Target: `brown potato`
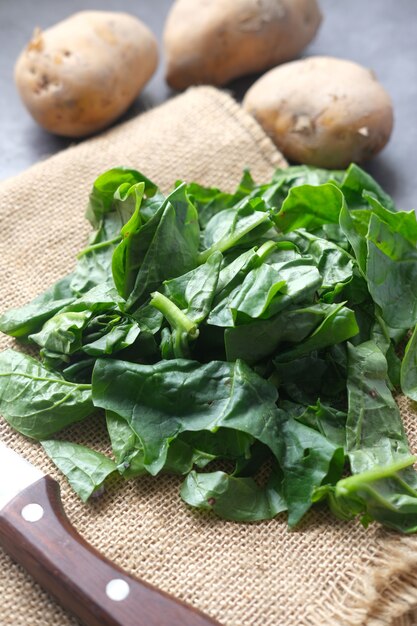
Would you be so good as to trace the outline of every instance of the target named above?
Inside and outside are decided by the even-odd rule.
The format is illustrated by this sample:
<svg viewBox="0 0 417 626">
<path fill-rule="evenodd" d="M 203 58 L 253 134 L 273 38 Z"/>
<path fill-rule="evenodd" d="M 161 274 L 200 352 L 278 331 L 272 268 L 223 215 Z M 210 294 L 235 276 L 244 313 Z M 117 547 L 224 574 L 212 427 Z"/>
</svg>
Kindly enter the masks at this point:
<svg viewBox="0 0 417 626">
<path fill-rule="evenodd" d="M 73 137 L 85 136 L 106 127 L 126 110 L 137 96 L 156 69 L 158 60 L 157 44 L 153 35 L 141 21 L 129 14 L 97 11 L 84 11 L 76 14 L 44 31 L 37 31 L 18 59 L 15 68 L 15 79 L 21 98 L 34 119 L 47 130 L 57 134 Z"/>
<path fill-rule="evenodd" d="M 277 64 L 294 58 L 313 38 L 321 22 L 321 14 L 316 0 L 176 0 L 168 16 L 164 33 L 164 44 L 167 67 L 166 76 L 169 85 L 176 89 L 183 89 L 191 85 L 204 84 L 222 85 L 237 77 L 267 69 Z"/>
<path fill-rule="evenodd" d="M 243 103 L 244 108 L 256 118 L 286 157 L 292 161 L 327 168 L 344 168 L 352 162 L 360 162 L 370 158 L 382 149 L 389 139 L 393 125 L 393 110 L 390 97 L 370 70 L 350 61 L 327 57 L 312 57 L 307 59 L 288 63 L 270 71 L 254 83 L 245 96 Z"/>
</svg>

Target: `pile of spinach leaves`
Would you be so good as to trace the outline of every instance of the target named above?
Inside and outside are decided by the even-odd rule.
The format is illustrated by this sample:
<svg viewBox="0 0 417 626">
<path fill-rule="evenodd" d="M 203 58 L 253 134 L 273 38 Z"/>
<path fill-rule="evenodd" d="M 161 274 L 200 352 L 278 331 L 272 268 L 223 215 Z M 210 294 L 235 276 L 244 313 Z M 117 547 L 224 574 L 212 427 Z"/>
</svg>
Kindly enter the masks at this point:
<svg viewBox="0 0 417 626">
<path fill-rule="evenodd" d="M 353 164 L 345 173 L 299 166 L 277 171 L 269 184 L 257 185 L 247 171 L 234 194 L 181 181 L 166 198 L 152 181 L 133 169 L 114 168 L 95 180 L 86 215 L 95 230 L 87 247 L 79 253 L 75 270 L 26 306 L 5 312 L 0 319 L 0 330 L 39 349 L 40 361 L 10 349 L 0 354 L 0 411 L 9 423 L 26 436 L 38 439 L 84 501 L 110 476 L 119 473 L 128 479 L 147 473 L 174 472 L 185 476 L 180 495 L 190 505 L 210 510 L 227 519 L 249 521 L 267 519 L 287 510 L 289 526 L 295 526 L 315 502 L 326 501 L 334 514 L 344 519 L 359 517 L 364 525 L 373 520 L 407 533 L 417 531 L 417 476 L 393 393 L 396 388 L 417 401 L 417 241 L 417 223 L 414 213 L 396 212 L 392 201 L 368 174 Z M 61 429 L 94 413 L 103 408 L 114 459 L 74 443 L 50 438 Z M 401 363 L 397 349 L 412 331 Z"/>
</svg>

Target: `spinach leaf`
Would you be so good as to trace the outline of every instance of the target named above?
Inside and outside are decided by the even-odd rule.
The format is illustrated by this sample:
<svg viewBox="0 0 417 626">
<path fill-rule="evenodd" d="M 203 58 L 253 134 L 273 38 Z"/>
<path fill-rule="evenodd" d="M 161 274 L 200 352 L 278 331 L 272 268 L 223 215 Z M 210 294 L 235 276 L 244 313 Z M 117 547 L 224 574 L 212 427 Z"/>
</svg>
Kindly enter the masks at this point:
<svg viewBox="0 0 417 626">
<path fill-rule="evenodd" d="M 328 170 L 305 165 L 298 165 L 276 170 L 272 178 L 272 183 L 280 182 L 282 185 L 282 190 L 285 194 L 283 200 L 291 188 L 303 185 L 318 186 L 330 182 L 334 183 L 342 181 L 345 175 L 344 171 L 338 170 Z"/>
<path fill-rule="evenodd" d="M 72 273 L 60 280 L 42 294 L 38 296 L 28 304 L 21 307 L 8 310 L 0 316 L 0 331 L 4 333 L 20 339 L 27 339 L 28 335 L 37 332 L 47 320 L 64 307 L 71 303 L 76 297 L 70 286 L 73 278 Z"/>
<path fill-rule="evenodd" d="M 126 183 L 119 186 L 114 192 L 112 202 L 102 216 L 97 229 L 90 239 L 89 245 L 78 254 L 78 260 L 71 285 L 72 289 L 80 295 L 98 285 L 107 284 L 113 285 L 113 280 L 111 272 L 113 254 L 122 237 L 121 230 L 130 219 L 135 210 L 136 204 L 136 190 L 138 186 L 143 191 L 143 184 L 131 186 Z"/>
<path fill-rule="evenodd" d="M 319 186 L 303 185 L 291 188 L 287 197 L 284 201 L 280 210 L 274 217 L 275 224 L 280 231 L 284 233 L 300 228 L 306 228 L 312 230 L 323 224 L 338 223 L 340 210 L 343 203 L 343 195 L 335 185 L 327 183 Z"/>
<path fill-rule="evenodd" d="M 212 325 L 227 327 L 250 322 L 252 318 L 260 317 L 268 318 L 289 306 L 299 303 L 312 303 L 316 289 L 321 285 L 321 277 L 312 260 L 299 257 L 293 260 L 279 264 L 260 266 L 264 269 L 255 269 L 248 272 L 241 285 L 237 284 L 223 299 L 216 301 L 206 321 Z M 247 293 L 248 301 L 244 300 Z"/>
<path fill-rule="evenodd" d="M 217 286 L 223 255 L 219 252 L 214 252 L 205 263 L 187 273 L 184 274 L 179 277 L 164 282 L 164 294 L 179 308 L 183 311 L 185 315 L 197 324 L 201 323 L 208 316 Z"/>
<path fill-rule="evenodd" d="M 141 204 L 144 192 L 144 184 L 140 183 L 128 189 L 125 198 L 132 198 L 134 203 L 134 209 L 130 218 L 123 226 L 120 231 L 121 241 L 114 251 L 112 258 L 112 270 L 114 282 L 121 296 L 126 299 L 133 289 L 138 267 L 137 265 L 138 259 L 136 246 L 132 245 L 133 237 L 134 232 L 137 236 L 144 224 L 140 211 Z M 157 218 L 153 221 L 157 224 Z"/>
<path fill-rule="evenodd" d="M 374 214 L 387 224 L 395 232 L 399 233 L 411 243 L 415 245 L 417 242 L 417 220 L 416 215 L 413 210 L 408 212 L 402 211 L 397 211 L 393 212 L 384 207 L 382 203 L 372 194 L 368 192 L 363 192 L 363 196 L 370 206 L 370 210 L 363 212 L 369 217 L 368 224 L 371 215 Z"/>
<path fill-rule="evenodd" d="M 358 333 L 359 329 L 357 325 L 354 313 L 342 304 L 328 305 L 328 313 L 324 320 L 312 334 L 292 348 L 279 354 L 275 359 L 276 363 L 292 360 L 308 354 L 315 350 L 319 350 L 332 345 L 345 341 Z"/>
<path fill-rule="evenodd" d="M 301 308 L 287 309 L 268 319 L 264 319 L 231 328 L 226 328 L 224 334 L 224 342 L 228 361 L 233 361 L 239 358 L 245 361 L 249 364 L 253 364 L 277 352 L 280 344 L 296 343 L 308 336 L 325 318 L 328 305 L 318 304 Z"/>
<path fill-rule="evenodd" d="M 133 285 L 128 295 L 126 306 L 127 310 L 133 310 L 145 301 L 149 293 L 158 288 L 164 280 L 178 276 L 194 268 L 197 264 L 197 259 L 199 239 L 199 230 L 196 211 L 186 195 L 184 184 L 173 191 L 151 219 L 141 226 L 138 221 L 133 231 L 125 234 L 125 238 L 123 242 L 123 254 L 119 254 L 116 249 L 113 267 L 113 275 L 116 281 L 119 292 L 126 297 L 125 285 Z M 126 255 L 129 249 L 131 254 Z"/>
<path fill-rule="evenodd" d="M 316 405 L 305 407 L 296 407 L 298 410 L 297 420 L 302 423 L 316 430 L 338 447 L 344 448 L 346 444 L 346 424 L 347 414 L 331 406 L 323 404 L 319 401 Z"/>
<path fill-rule="evenodd" d="M 280 427 L 283 439 L 281 452 L 278 458 L 284 476 L 282 485 L 284 498 L 288 508 L 288 523 L 291 528 L 296 525 L 312 505 L 315 489 L 324 483 L 329 482 L 334 484 L 342 475 L 344 464 L 344 452 L 343 448 L 334 443 L 315 429 L 308 426 L 284 411 L 280 411 L 281 422 Z"/>
<path fill-rule="evenodd" d="M 332 403 L 335 408 L 344 408 L 346 391 L 346 371 L 343 365 L 335 356 L 334 347 L 320 352 L 315 351 L 309 355 L 300 357 L 289 361 L 279 361 L 277 357 L 273 361 L 275 373 L 271 378 L 279 390 L 280 394 L 287 396 L 293 401 L 305 406 L 315 402 L 319 399 Z"/>
<path fill-rule="evenodd" d="M 336 496 L 355 495 L 362 500 L 364 509 L 369 519 L 376 519 L 394 528 L 407 532 L 414 532 L 417 527 L 417 474 L 410 466 L 414 460 L 410 452 L 398 408 L 387 385 L 387 365 L 384 356 L 374 342 L 366 342 L 360 346 L 348 347 L 349 360 L 347 385 L 348 389 L 349 407 L 346 429 L 347 435 L 347 451 L 353 476 L 344 480 L 336 486 Z"/>
<path fill-rule="evenodd" d="M 417 322 L 417 248 L 399 233 L 391 229 L 388 225 L 373 214 L 370 219 L 367 240 L 368 250 L 366 272 L 369 291 L 373 299 L 381 308 L 382 316 L 389 326 L 406 329 L 414 327 Z"/>
<path fill-rule="evenodd" d="M 264 316 L 276 296 L 280 293 L 284 291 L 287 284 L 281 273 L 270 265 L 264 264 L 252 270 L 248 275 L 247 275 L 239 288 L 235 293 L 233 298 L 229 303 L 229 308 L 236 323 L 240 313 L 246 316 L 256 318 Z"/>
<path fill-rule="evenodd" d="M 204 264 L 176 279 L 164 282 L 164 291 L 169 297 L 158 292 L 153 292 L 150 304 L 163 314 L 171 326 L 171 332 L 163 328 L 162 335 L 161 350 L 163 358 L 189 358 L 191 354 L 189 342 L 197 339 L 199 332 L 198 325 L 208 315 L 216 288 L 222 259 L 221 253 L 214 252 Z"/>
<path fill-rule="evenodd" d="M 207 510 L 211 510 L 224 519 L 239 521 L 253 521 L 269 519 L 286 510 L 286 504 L 281 492 L 279 477 L 275 475 L 263 489 L 251 478 L 231 476 L 221 471 L 209 473 L 198 473 L 191 470 L 182 486 L 181 495 L 185 502 L 193 506 Z"/>
<path fill-rule="evenodd" d="M 366 232 L 361 228 L 361 224 L 354 212 L 349 210 L 345 201 L 342 204 L 339 215 L 339 225 L 346 238 L 350 244 L 356 259 L 360 271 L 364 276 L 366 271 L 367 253 Z"/>
<path fill-rule="evenodd" d="M 402 455 L 409 456 L 409 450 L 398 408 L 387 385 L 387 365 L 384 355 L 374 342 L 370 341 L 355 347 L 348 345 L 348 377 L 347 382 L 349 409 L 347 423 L 347 449 L 353 473 L 371 469 L 375 465 L 387 465 L 394 459 L 393 455 L 398 456 Z"/>
<path fill-rule="evenodd" d="M 73 302 L 47 321 L 39 332 L 29 336 L 30 340 L 38 344 L 42 349 L 42 353 L 45 363 L 50 364 L 59 369 L 59 362 L 68 363 L 67 356 L 79 354 L 81 351 L 90 356 L 96 356 L 113 353 L 132 345 L 136 340 L 140 332 L 140 328 L 136 322 L 122 313 L 119 307 L 124 303 L 114 288 L 107 285 L 100 285 L 90 290 L 83 296 Z"/>
<path fill-rule="evenodd" d="M 252 371 L 242 362 L 228 363 L 215 361 L 204 365 L 191 361 L 177 359 L 162 361 L 152 366 L 141 365 L 121 361 L 98 359 L 93 374 L 93 399 L 95 406 L 112 411 L 124 418 L 137 435 L 143 445 L 145 465 L 149 473 L 156 474 L 163 468 L 170 443 L 182 432 L 205 430 L 215 432 L 219 427 L 230 428 L 244 432 L 263 442 L 275 453 L 279 446 L 276 400 L 277 396 L 275 388 Z"/>
<path fill-rule="evenodd" d="M 373 194 L 386 210 L 393 212 L 396 210 L 395 205 L 392 199 L 368 173 L 355 164 L 351 164 L 347 170 L 340 185 L 340 188 L 345 198 L 350 209 L 359 209 L 363 208 L 368 209 L 365 193 L 369 193 Z"/>
<path fill-rule="evenodd" d="M 413 533 L 417 531 L 417 476 L 415 470 L 410 467 L 417 460 L 411 456 L 407 456 L 386 466 L 375 465 L 372 469 L 341 480 L 336 485 L 334 492 L 337 507 L 343 510 L 350 509 L 355 514 L 362 513 L 362 521 L 366 526 L 371 520 L 376 520 L 396 530 L 406 533 Z"/>
<path fill-rule="evenodd" d="M 238 459 L 241 461 L 251 459 L 251 447 L 254 442 L 254 438 L 250 435 L 244 432 L 237 430 L 220 427 L 214 432 L 205 430 L 196 432 L 190 431 L 183 432 L 179 437 L 181 441 L 186 443 L 193 448 L 194 451 L 202 454 L 202 458 L 211 459 L 234 460 Z M 198 467 L 204 467 L 199 460 Z"/>
<path fill-rule="evenodd" d="M 112 315 L 97 316 L 87 327 L 87 330 L 90 334 L 83 346 L 82 349 L 87 355 L 96 357 L 100 356 L 109 355 L 121 351 L 135 343 L 141 331 L 137 323 L 127 318 L 124 318 L 116 313 Z"/>
<path fill-rule="evenodd" d="M 116 471 L 116 465 L 112 460 L 100 453 L 81 445 L 63 441 L 53 440 L 45 440 L 40 442 L 47 454 L 66 477 L 71 486 L 84 503 L 95 493 L 102 489 L 106 479 Z"/>
<path fill-rule="evenodd" d="M 90 196 L 86 216 L 94 228 L 98 228 L 103 217 L 113 209 L 114 195 L 117 189 L 123 184 L 128 184 L 129 187 L 139 183 L 143 183 L 147 195 L 152 196 L 156 193 L 157 189 L 156 185 L 138 171 L 122 167 L 118 167 L 109 170 L 102 174 L 95 180 Z"/>
<path fill-rule="evenodd" d="M 401 388 L 404 394 L 416 402 L 417 398 L 417 326 L 416 326 L 411 337 L 406 345 L 404 357 L 401 366 L 400 376 L 401 384 Z"/>
<path fill-rule="evenodd" d="M 320 296 L 325 298 L 327 302 L 331 301 L 342 291 L 346 284 L 352 280 L 354 269 L 354 261 L 351 255 L 335 243 L 321 237 L 316 236 L 303 230 L 297 231 L 297 244 L 302 250 L 304 255 L 308 254 L 313 258 L 322 277 L 322 282 L 319 290 Z"/>
<path fill-rule="evenodd" d="M 112 411 L 106 411 L 106 419 L 107 429 L 110 437 L 113 454 L 117 465 L 117 469 L 125 478 L 129 478 L 140 475 L 146 472 L 144 464 L 144 457 L 143 448 L 138 437 L 129 425 L 127 421 Z"/>
<path fill-rule="evenodd" d="M 223 253 L 241 242 L 246 236 L 246 242 L 255 240 L 259 240 L 259 235 L 264 233 L 272 225 L 264 202 L 260 199 L 250 200 L 241 207 L 224 210 L 213 216 L 207 225 L 203 237 L 203 245 L 204 249 L 200 254 L 199 259 L 199 263 L 205 262 L 213 252 L 218 251 Z"/>
<path fill-rule="evenodd" d="M 233 205 L 233 195 L 228 193 L 223 192 L 216 188 L 209 188 L 202 186 L 197 183 L 189 183 L 187 186 L 187 193 L 191 201 L 198 211 L 198 218 L 201 229 L 205 229 L 208 223 L 214 215 L 228 208 Z"/>
<path fill-rule="evenodd" d="M 46 369 L 36 360 L 23 354 L 9 349 L 0 354 L 0 411 L 7 421 L 17 430 L 26 436 L 38 439 L 43 439 L 71 424 L 83 419 L 94 411 L 91 395 L 91 385 L 68 382 L 59 374 Z"/>
</svg>

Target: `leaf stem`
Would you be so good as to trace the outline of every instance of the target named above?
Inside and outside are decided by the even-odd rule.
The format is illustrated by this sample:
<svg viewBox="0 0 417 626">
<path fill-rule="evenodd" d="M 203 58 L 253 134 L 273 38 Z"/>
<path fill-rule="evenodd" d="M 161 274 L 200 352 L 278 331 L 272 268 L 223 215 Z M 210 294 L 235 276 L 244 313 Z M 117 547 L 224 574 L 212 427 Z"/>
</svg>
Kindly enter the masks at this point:
<svg viewBox="0 0 417 626">
<path fill-rule="evenodd" d="M 215 243 L 209 248 L 200 253 L 197 260 L 198 264 L 204 264 L 214 251 L 224 252 L 235 245 L 239 240 L 255 228 L 269 219 L 268 213 L 263 213 L 256 221 L 251 223 L 245 228 L 224 237 Z"/>
<path fill-rule="evenodd" d="M 122 239 L 122 238 L 119 234 L 118 236 L 110 240 L 109 240 L 88 246 L 82 250 L 76 255 L 78 259 L 87 254 L 94 251 L 107 247 L 116 243 L 119 243 Z"/>
<path fill-rule="evenodd" d="M 179 329 L 183 329 L 191 339 L 196 339 L 199 334 L 197 324 L 184 314 L 171 300 L 161 293 L 156 291 L 151 294 L 152 298 L 149 304 L 159 310 L 166 318 L 172 327 Z"/>
<path fill-rule="evenodd" d="M 340 480 L 336 485 L 336 495 L 341 496 L 345 496 L 355 491 L 365 483 L 374 482 L 378 480 L 391 477 L 395 473 L 412 465 L 417 459 L 415 456 L 407 456 L 399 461 L 386 466 L 380 466 L 370 470 L 362 472 L 353 476 Z"/>
<path fill-rule="evenodd" d="M 264 261 L 272 252 L 274 250 L 277 248 L 276 242 L 271 240 L 263 243 L 256 252 L 257 255 L 261 261 Z"/>
</svg>

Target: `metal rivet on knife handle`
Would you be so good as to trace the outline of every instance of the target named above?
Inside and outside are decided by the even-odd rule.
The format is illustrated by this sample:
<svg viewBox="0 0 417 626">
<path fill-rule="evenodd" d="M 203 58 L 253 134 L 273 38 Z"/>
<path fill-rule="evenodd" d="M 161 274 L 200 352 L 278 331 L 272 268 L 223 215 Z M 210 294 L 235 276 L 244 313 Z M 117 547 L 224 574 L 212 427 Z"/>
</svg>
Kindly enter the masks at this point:
<svg viewBox="0 0 417 626">
<path fill-rule="evenodd" d="M 30 503 L 23 507 L 21 514 L 24 520 L 32 523 L 37 522 L 42 518 L 44 514 L 44 510 L 42 506 L 36 503 Z"/>
<path fill-rule="evenodd" d="M 106 594 L 108 598 L 114 601 L 122 601 L 126 599 L 130 591 L 130 587 L 126 581 L 122 579 L 113 579 L 106 585 Z"/>
</svg>

